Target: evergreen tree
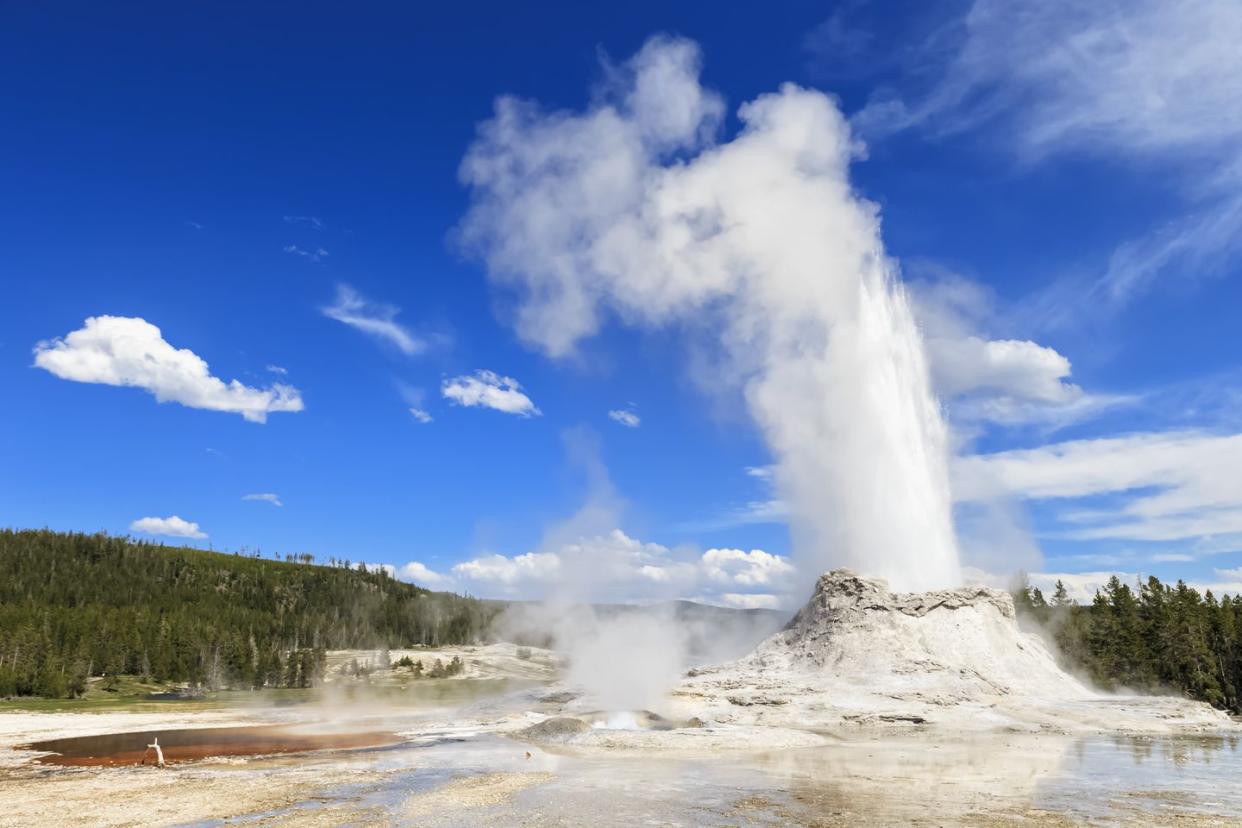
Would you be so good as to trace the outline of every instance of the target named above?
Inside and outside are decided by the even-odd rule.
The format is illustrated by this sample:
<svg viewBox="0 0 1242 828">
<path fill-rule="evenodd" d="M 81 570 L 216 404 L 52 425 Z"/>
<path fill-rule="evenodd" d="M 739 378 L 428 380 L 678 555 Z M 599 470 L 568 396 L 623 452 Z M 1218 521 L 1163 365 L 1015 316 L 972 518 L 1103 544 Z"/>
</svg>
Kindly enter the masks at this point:
<svg viewBox="0 0 1242 828">
<path fill-rule="evenodd" d="M 1239 713 L 1242 678 L 1242 598 L 1225 597 L 1218 601 L 1210 591 L 1203 596 L 1180 580 L 1173 588 L 1150 576 L 1136 591 L 1114 576 L 1087 607 L 1071 602 L 1063 584 L 1058 582 L 1050 609 L 1054 634 L 1062 656 L 1072 666 L 1083 670 L 1104 687 L 1123 687 L 1138 691 L 1165 692 L 1175 688 L 1188 696 Z M 1023 580 L 1014 590 L 1015 609 L 1028 620 L 1038 620 L 1042 609 L 1034 590 Z"/>
</svg>

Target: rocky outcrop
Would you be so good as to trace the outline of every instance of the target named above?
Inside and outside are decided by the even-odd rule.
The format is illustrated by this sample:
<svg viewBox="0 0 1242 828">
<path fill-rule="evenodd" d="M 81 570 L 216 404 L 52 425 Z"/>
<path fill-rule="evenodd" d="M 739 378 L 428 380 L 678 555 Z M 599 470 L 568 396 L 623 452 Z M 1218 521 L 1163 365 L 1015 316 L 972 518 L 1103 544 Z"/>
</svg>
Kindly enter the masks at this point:
<svg viewBox="0 0 1242 828">
<path fill-rule="evenodd" d="M 562 716 L 547 719 L 520 731 L 518 735 L 531 741 L 540 742 L 564 742 L 578 735 L 591 730 L 591 725 L 581 719 L 574 717 Z"/>
</svg>

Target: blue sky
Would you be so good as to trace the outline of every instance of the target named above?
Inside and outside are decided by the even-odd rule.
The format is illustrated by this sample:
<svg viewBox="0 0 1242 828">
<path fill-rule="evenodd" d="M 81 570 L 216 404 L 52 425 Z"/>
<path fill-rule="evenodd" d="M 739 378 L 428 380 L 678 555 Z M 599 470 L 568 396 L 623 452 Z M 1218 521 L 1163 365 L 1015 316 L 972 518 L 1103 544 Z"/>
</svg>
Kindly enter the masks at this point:
<svg viewBox="0 0 1242 828">
<path fill-rule="evenodd" d="M 134 534 L 199 545 L 386 563 L 420 583 L 488 595 L 537 595 L 574 552 L 609 574 L 597 597 L 648 598 L 675 594 L 737 605 L 785 603 L 798 559 L 770 444 L 716 354 L 710 313 L 658 320 L 650 309 L 610 309 L 567 349 L 523 326 L 524 292 L 537 276 L 505 274 L 497 239 L 471 245 L 467 219 L 500 184 L 463 181 L 462 163 L 471 149 L 496 150 L 479 132 L 502 95 L 535 102 L 516 140 L 533 142 L 565 117 L 584 119 L 628 95 L 650 37 L 696 50 L 710 133 L 658 162 L 670 169 L 732 142 L 743 125 L 737 107 L 788 82 L 829 95 L 856 145 L 847 165 L 855 196 L 878 205 L 884 249 L 904 274 L 952 434 L 955 507 L 964 562 L 972 571 L 1065 574 L 1083 591 L 1112 571 L 1238 587 L 1242 580 L 1242 324 L 1242 94 L 1241 17 L 1229 1 L 1078 4 L 977 2 L 953 3 L 675 4 L 411 7 L 408 3 L 168 5 L 28 4 L 0 11 L 0 70 L 12 83 L 0 102 L 1 380 L 7 392 L 0 413 L 0 523 Z M 123 368 L 98 364 L 99 348 L 137 356 Z M 556 260 L 544 249 L 520 265 L 538 271 Z"/>
</svg>

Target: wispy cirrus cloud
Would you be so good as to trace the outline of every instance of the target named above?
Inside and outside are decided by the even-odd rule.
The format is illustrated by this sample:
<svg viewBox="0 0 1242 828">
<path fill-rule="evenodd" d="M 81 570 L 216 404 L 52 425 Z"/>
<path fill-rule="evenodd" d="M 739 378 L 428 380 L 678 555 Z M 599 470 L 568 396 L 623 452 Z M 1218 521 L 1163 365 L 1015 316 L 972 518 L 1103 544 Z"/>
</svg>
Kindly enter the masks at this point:
<svg viewBox="0 0 1242 828">
<path fill-rule="evenodd" d="M 1031 297 L 1026 304 L 1028 324 L 1047 330 L 1067 329 L 1082 320 L 1084 313 L 1109 314 L 1120 311 L 1171 275 L 1197 280 L 1225 274 L 1242 253 L 1242 175 L 1237 178 L 1238 196 L 1223 196 L 1198 205 L 1187 214 L 1172 220 L 1142 236 L 1124 240 L 1115 247 L 1103 267 L 1054 280 L 1049 286 Z"/>
<path fill-rule="evenodd" d="M 280 507 L 284 505 L 283 502 L 277 494 L 273 493 L 252 493 L 241 496 L 243 501 L 262 502 L 268 503 L 273 506 Z"/>
<path fill-rule="evenodd" d="M 415 355 L 425 350 L 427 346 L 425 341 L 417 337 L 407 328 L 395 320 L 401 309 L 396 306 L 369 301 L 348 284 L 337 285 L 337 294 L 333 304 L 321 308 L 323 315 L 354 328 L 396 348 L 406 355 Z"/>
<path fill-rule="evenodd" d="M 424 403 L 425 391 L 420 387 L 414 386 L 398 379 L 394 384 L 407 406 L 407 410 L 414 421 L 421 424 L 430 424 L 434 418 Z"/>
<path fill-rule="evenodd" d="M 1235 471 L 1242 467 L 1242 434 L 1222 435 L 1198 431 L 1177 431 L 1071 441 L 1031 449 L 1013 450 L 960 458 L 954 466 L 954 490 L 958 501 L 969 501 L 1004 493 L 1025 501 L 1044 501 L 1055 507 L 1056 536 L 1076 540 L 1122 540 L 1156 542 L 1213 540 L 1218 543 L 1231 538 L 1234 548 L 1242 548 L 1242 480 Z"/>
<path fill-rule="evenodd" d="M 83 327 L 60 338 L 40 342 L 34 347 L 35 365 L 60 378 L 77 382 L 141 388 L 149 392 L 160 402 L 174 402 L 187 407 L 241 414 L 247 421 L 264 423 L 269 413 L 302 411 L 304 406 L 297 388 L 278 383 L 264 389 L 248 386 L 236 380 L 227 383 L 211 374 L 207 362 L 190 350 L 175 348 L 165 340 L 159 328 L 141 318 L 99 316 L 86 319 Z"/>
<path fill-rule="evenodd" d="M 637 413 L 627 409 L 614 409 L 608 411 L 609 418 L 621 425 L 630 428 L 638 428 L 641 424 L 641 419 Z"/>
<path fill-rule="evenodd" d="M 317 247 L 309 249 L 301 247 L 295 244 L 289 244 L 283 247 L 284 252 L 304 258 L 310 262 L 319 263 L 330 255 L 328 251 L 321 247 Z"/>
<path fill-rule="evenodd" d="M 996 130 L 1027 166 L 1059 154 L 1098 157 L 1114 163 L 1142 163 L 1145 176 L 1155 169 L 1171 178 L 1183 212 L 1139 237 L 1122 241 L 1093 276 L 1058 279 L 1031 304 L 1032 322 L 1049 328 L 1068 325 L 1088 311 L 1096 317 L 1120 310 L 1165 277 L 1201 278 L 1220 271 L 1242 251 L 1242 87 L 1236 80 L 1242 73 L 1242 18 L 1233 0 L 1205 0 L 1078 3 L 1073 0 L 975 0 L 957 24 L 937 27 L 922 49 L 905 53 L 905 92 L 875 99 L 852 119 L 856 127 L 873 139 L 898 130 L 915 128 L 938 137 L 984 128 Z"/>
<path fill-rule="evenodd" d="M 879 98 L 855 120 L 866 131 L 920 127 L 942 134 L 957 133 L 990 123 L 1005 128 L 1014 148 L 1036 158 L 1065 150 L 1097 154 L 1118 150 L 1132 156 L 1162 153 L 1235 154 L 1242 124 L 1238 109 L 1242 94 L 1235 81 L 1242 64 L 1236 45 L 1242 35 L 1242 23 L 1232 0 L 1189 0 L 1179 3 L 1143 0 L 1121 3 L 1078 3 L 1071 0 L 976 0 L 952 27 L 956 46 L 947 46 L 947 38 L 927 38 L 925 50 L 907 53 L 907 66 L 932 80 L 902 96 Z"/>
<path fill-rule="evenodd" d="M 777 470 L 774 465 L 745 467 L 744 474 L 756 481 L 761 490 L 762 496 L 737 504 L 729 505 L 713 515 L 684 522 L 677 527 L 683 531 L 694 532 L 716 531 L 757 524 L 782 524 L 788 522 L 791 515 L 789 505 L 777 494 L 775 477 Z"/>
</svg>

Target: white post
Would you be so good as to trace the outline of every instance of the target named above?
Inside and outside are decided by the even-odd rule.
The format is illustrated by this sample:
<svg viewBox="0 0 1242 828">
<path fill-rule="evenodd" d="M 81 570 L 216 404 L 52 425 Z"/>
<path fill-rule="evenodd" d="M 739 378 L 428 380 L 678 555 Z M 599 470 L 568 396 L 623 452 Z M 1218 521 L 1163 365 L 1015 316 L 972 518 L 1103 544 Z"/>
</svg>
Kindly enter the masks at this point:
<svg viewBox="0 0 1242 828">
<path fill-rule="evenodd" d="M 165 762 L 162 750 L 158 743 L 158 736 L 153 740 L 153 744 L 147 746 L 148 751 L 152 749 L 156 750 L 157 764 L 158 767 L 165 767 Z"/>
</svg>

